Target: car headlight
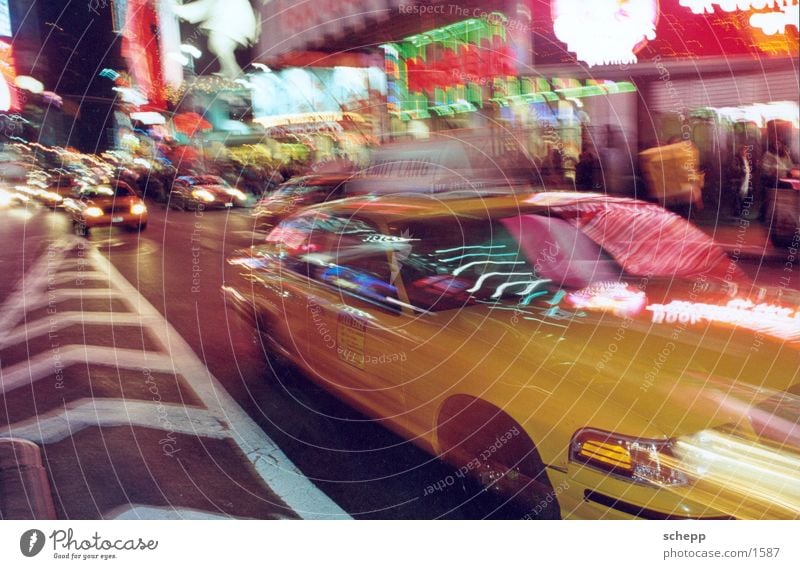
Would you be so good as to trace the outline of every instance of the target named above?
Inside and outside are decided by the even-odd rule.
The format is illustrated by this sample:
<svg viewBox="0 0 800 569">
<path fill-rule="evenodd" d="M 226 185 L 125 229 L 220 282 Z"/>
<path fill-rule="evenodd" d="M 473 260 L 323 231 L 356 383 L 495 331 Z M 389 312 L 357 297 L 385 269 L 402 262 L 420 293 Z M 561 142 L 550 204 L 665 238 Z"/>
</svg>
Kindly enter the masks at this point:
<svg viewBox="0 0 800 569">
<path fill-rule="evenodd" d="M 101 208 L 94 206 L 93 206 L 86 208 L 84 211 L 84 215 L 90 217 L 99 217 L 103 216 L 103 212 Z"/>
<path fill-rule="evenodd" d="M 5 207 L 10 205 L 11 201 L 11 196 L 7 192 L 0 190 L 0 207 Z"/>
<path fill-rule="evenodd" d="M 228 194 L 232 196 L 236 199 L 242 201 L 246 200 L 246 195 L 241 190 L 234 188 L 226 190 Z"/>
<path fill-rule="evenodd" d="M 207 202 L 212 202 L 215 198 L 213 194 L 207 190 L 203 189 L 202 189 L 192 191 L 192 196 L 197 199 Z"/>
<path fill-rule="evenodd" d="M 136 215 L 141 215 L 145 213 L 146 213 L 147 209 L 144 203 L 136 203 L 131 206 L 131 214 Z"/>
<path fill-rule="evenodd" d="M 647 439 L 631 437 L 589 428 L 584 428 L 574 434 L 570 447 L 570 461 L 583 463 L 618 476 L 659 486 L 668 486 L 685 485 L 689 483 L 688 477 L 682 472 L 672 467 L 678 463 L 671 452 L 673 441 L 666 439 Z"/>
</svg>

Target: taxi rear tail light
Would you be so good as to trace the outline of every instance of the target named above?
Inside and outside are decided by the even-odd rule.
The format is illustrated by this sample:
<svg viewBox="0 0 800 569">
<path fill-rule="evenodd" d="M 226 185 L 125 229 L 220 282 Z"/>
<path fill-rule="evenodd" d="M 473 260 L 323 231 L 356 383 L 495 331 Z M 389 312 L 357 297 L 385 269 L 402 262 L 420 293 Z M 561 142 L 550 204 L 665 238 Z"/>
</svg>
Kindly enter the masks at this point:
<svg viewBox="0 0 800 569">
<path fill-rule="evenodd" d="M 689 484 L 689 478 L 682 472 L 676 468 L 677 462 L 671 451 L 673 441 L 668 439 L 643 439 L 587 428 L 579 431 L 574 435 L 570 447 L 570 460 L 577 463 L 582 463 L 618 476 L 641 482 L 662 486 L 675 486 Z"/>
</svg>

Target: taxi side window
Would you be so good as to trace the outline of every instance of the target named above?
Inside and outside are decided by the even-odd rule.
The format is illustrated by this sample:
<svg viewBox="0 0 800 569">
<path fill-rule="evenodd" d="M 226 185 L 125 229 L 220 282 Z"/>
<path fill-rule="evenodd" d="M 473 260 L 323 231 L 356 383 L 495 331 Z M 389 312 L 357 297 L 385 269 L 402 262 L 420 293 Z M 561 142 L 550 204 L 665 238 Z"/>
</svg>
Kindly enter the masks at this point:
<svg viewBox="0 0 800 569">
<path fill-rule="evenodd" d="M 397 309 L 398 305 L 392 301 L 397 300 L 397 288 L 390 283 L 391 277 L 390 267 L 385 254 L 379 254 L 347 259 L 328 267 L 320 268 L 315 272 L 315 276 L 319 281 L 335 287 L 341 292 L 358 298 L 365 301 L 378 303 L 382 306 Z"/>
<path fill-rule="evenodd" d="M 392 274 L 385 243 L 376 229 L 366 222 L 350 218 L 346 219 L 316 214 L 311 214 L 289 219 L 279 225 L 267 239 L 280 245 L 285 254 L 283 262 L 286 269 L 361 299 L 393 308 L 398 305 L 391 302 L 397 299 L 397 289 L 392 283 Z"/>
<path fill-rule="evenodd" d="M 409 302 L 416 307 L 433 312 L 455 309 L 478 302 L 495 302 L 509 298 L 516 299 L 520 290 L 524 290 L 538 278 L 535 270 L 525 258 L 518 244 L 502 224 L 487 220 L 457 219 L 445 218 L 424 223 L 408 224 L 395 231 L 413 237 L 411 250 L 401 261 L 401 273 Z"/>
</svg>

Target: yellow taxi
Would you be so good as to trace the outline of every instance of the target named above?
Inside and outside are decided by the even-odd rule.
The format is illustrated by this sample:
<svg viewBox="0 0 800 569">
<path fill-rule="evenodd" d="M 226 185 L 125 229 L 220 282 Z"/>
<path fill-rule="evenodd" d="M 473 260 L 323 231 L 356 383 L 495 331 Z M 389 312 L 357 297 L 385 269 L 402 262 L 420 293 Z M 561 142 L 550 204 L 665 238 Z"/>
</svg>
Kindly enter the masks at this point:
<svg viewBox="0 0 800 569">
<path fill-rule="evenodd" d="M 263 244 L 230 257 L 234 275 L 223 288 L 228 303 L 253 322 L 276 355 L 282 355 L 339 398 L 453 466 L 453 478 L 471 476 L 516 504 L 515 516 L 536 518 L 663 518 L 800 517 L 800 450 L 798 353 L 800 308 L 794 291 L 754 287 L 704 232 L 655 204 L 603 195 L 552 192 L 527 195 L 443 199 L 435 195 L 358 197 L 307 209 L 281 222 Z M 422 493 L 434 493 L 443 483 L 433 481 Z"/>
<path fill-rule="evenodd" d="M 118 226 L 137 231 L 142 231 L 147 228 L 148 217 L 147 208 L 145 204 L 129 186 L 123 182 L 117 181 L 112 184 L 86 185 L 80 188 L 74 196 L 65 200 L 65 208 L 72 219 L 73 228 L 76 234 L 86 236 L 91 228 L 102 226 L 107 227 Z"/>
</svg>

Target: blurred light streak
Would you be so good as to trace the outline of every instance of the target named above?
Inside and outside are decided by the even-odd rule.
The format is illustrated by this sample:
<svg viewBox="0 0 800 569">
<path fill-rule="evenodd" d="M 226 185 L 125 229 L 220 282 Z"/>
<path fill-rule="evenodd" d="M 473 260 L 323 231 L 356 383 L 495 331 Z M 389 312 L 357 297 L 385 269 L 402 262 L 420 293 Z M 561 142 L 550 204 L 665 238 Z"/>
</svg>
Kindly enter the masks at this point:
<svg viewBox="0 0 800 569">
<path fill-rule="evenodd" d="M 691 436 L 679 438 L 672 447 L 673 457 L 662 456 L 665 466 L 684 473 L 695 482 L 687 489 L 676 488 L 671 490 L 685 497 L 736 517 L 753 519 L 770 518 L 800 517 L 800 455 L 783 448 L 775 447 L 729 433 L 707 430 Z"/>
</svg>

